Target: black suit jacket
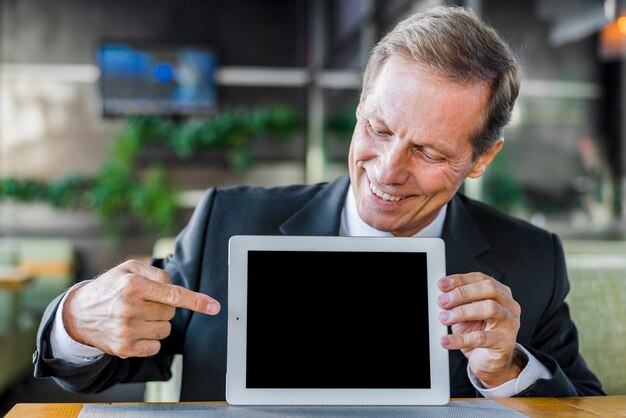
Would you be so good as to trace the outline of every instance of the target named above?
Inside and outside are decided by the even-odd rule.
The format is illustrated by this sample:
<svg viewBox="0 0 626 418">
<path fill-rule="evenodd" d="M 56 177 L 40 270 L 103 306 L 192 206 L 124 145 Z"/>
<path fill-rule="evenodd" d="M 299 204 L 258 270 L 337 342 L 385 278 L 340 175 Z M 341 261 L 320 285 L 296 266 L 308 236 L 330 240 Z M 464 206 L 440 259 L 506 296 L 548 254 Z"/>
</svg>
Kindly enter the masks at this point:
<svg viewBox="0 0 626 418">
<path fill-rule="evenodd" d="M 49 329 L 61 296 L 50 304 L 41 322 L 34 359 L 36 377 L 52 377 L 62 386 L 73 391 L 98 392 L 118 383 L 169 379 L 173 354 L 184 354 L 181 401 L 225 400 L 225 388 L 227 319 L 227 258 L 229 237 L 239 234 L 278 235 L 338 235 L 341 215 L 349 183 L 348 177 L 344 176 L 332 183 L 267 189 L 244 186 L 209 189 L 187 225 L 177 238 L 175 253 L 163 260 L 155 260 L 155 264 L 168 272 L 174 283 L 213 296 L 222 303 L 222 312 L 216 316 L 207 316 L 179 308 L 172 322 L 172 333 L 163 343 L 159 354 L 149 358 L 122 359 L 106 355 L 92 363 L 77 367 L 52 357 L 49 345 Z M 569 289 L 561 244 L 555 235 L 498 212 L 492 208 L 457 194 L 450 202 L 442 236 L 446 244 L 447 274 L 481 271 L 509 286 L 522 311 L 518 340 L 553 373 L 553 380 L 540 380 L 523 392 L 520 396 L 562 396 L 603 395 L 600 383 L 579 355 L 577 332 L 564 301 Z M 466 373 L 467 361 L 461 351 L 450 351 L 451 397 L 470 397 L 479 396 L 469 381 Z"/>
</svg>

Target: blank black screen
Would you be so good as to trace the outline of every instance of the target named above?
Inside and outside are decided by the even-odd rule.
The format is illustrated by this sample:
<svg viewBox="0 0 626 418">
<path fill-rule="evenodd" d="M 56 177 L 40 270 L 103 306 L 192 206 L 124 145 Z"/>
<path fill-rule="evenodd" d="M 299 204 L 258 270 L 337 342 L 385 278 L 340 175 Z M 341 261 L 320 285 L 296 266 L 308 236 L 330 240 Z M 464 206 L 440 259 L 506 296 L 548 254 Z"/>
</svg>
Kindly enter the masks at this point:
<svg viewBox="0 0 626 418">
<path fill-rule="evenodd" d="M 248 295 L 246 388 L 350 388 L 415 389 L 430 388 L 426 253 L 401 252 L 248 251 Z"/>
</svg>

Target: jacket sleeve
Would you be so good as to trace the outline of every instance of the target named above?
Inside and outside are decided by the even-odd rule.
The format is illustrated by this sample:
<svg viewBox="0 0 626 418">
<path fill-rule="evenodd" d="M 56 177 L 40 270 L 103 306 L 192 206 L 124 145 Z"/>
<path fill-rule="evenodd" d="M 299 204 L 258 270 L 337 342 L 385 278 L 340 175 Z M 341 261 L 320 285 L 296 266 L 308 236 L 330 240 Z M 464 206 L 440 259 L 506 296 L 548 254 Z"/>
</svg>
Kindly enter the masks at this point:
<svg viewBox="0 0 626 418">
<path fill-rule="evenodd" d="M 62 387 L 71 391 L 86 393 L 100 392 L 118 383 L 157 381 L 169 380 L 171 376 L 170 368 L 174 355 L 181 352 L 186 329 L 190 318 L 190 311 L 178 308 L 172 322 L 172 330 L 169 336 L 163 340 L 160 352 L 155 356 L 143 358 L 136 357 L 124 359 L 106 354 L 96 360 L 80 365 L 75 365 L 53 357 L 50 345 L 50 331 L 57 310 L 63 295 L 60 295 L 49 304 L 41 320 L 36 341 L 36 350 L 33 355 L 34 373 L 35 378 L 52 378 Z M 195 210 L 188 224 L 177 237 L 175 254 L 164 259 L 152 259 L 151 264 L 166 270 L 172 279 L 173 283 L 196 290 L 203 253 L 206 227 L 215 194 L 214 189 L 210 189 Z"/>
<path fill-rule="evenodd" d="M 552 379 L 541 379 L 516 396 L 537 397 L 563 397 L 597 395 L 605 395 L 598 379 L 588 367 L 579 352 L 578 335 L 576 327 L 570 316 L 569 309 L 565 301 L 570 288 L 566 270 L 565 259 L 561 243 L 557 236 L 553 234 L 555 266 L 554 289 L 551 300 L 544 314 L 530 345 L 524 347 L 547 367 L 552 374 Z"/>
</svg>

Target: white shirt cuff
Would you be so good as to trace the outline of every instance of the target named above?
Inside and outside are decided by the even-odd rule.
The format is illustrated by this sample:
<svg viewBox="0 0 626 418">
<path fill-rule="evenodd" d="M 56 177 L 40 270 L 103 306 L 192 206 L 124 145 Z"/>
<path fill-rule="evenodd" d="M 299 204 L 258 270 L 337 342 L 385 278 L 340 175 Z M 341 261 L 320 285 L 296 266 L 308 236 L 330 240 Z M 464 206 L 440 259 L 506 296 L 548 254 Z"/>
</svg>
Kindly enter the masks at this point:
<svg viewBox="0 0 626 418">
<path fill-rule="evenodd" d="M 491 388 L 485 388 L 476 376 L 473 374 L 468 365 L 467 370 L 470 381 L 477 391 L 485 397 L 500 398 L 512 397 L 520 393 L 540 379 L 552 379 L 552 373 L 520 344 L 516 344 L 516 350 L 520 351 L 526 355 L 528 359 L 528 363 L 517 378 L 508 381 L 498 386 Z"/>
<path fill-rule="evenodd" d="M 50 341 L 52 353 L 55 358 L 63 360 L 75 365 L 81 365 L 96 360 L 102 356 L 104 352 L 94 347 L 88 346 L 80 343 L 71 338 L 64 327 L 62 315 L 64 304 L 69 294 L 75 289 L 89 282 L 85 281 L 72 286 L 66 293 L 62 299 L 56 312 L 52 326 L 50 336 Z"/>
</svg>

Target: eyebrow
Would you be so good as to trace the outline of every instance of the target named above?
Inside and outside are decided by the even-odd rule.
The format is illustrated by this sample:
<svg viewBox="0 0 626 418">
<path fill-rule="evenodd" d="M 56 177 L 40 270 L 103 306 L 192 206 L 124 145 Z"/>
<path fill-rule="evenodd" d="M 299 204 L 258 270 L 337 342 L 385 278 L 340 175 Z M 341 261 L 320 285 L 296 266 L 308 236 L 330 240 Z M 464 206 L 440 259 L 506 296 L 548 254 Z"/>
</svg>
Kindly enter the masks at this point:
<svg viewBox="0 0 626 418">
<path fill-rule="evenodd" d="M 389 126 L 385 121 L 380 113 L 379 109 L 375 109 L 370 112 L 364 112 L 364 114 L 365 118 L 382 124 L 386 127 L 388 128 Z"/>
<path fill-rule="evenodd" d="M 455 147 L 452 146 L 448 147 L 436 147 L 429 143 L 424 144 L 416 144 L 423 148 L 431 149 L 440 154 L 445 158 L 453 158 L 454 154 Z M 364 112 L 363 116 L 367 119 L 384 125 L 384 128 L 391 130 L 388 125 L 385 121 L 380 114 L 380 110 L 377 108 L 368 112 Z"/>
<path fill-rule="evenodd" d="M 373 118 L 367 118 L 367 119 L 380 127 L 385 129 L 390 130 L 389 126 L 388 125 L 383 119 L 375 117 L 371 117 Z"/>
</svg>

